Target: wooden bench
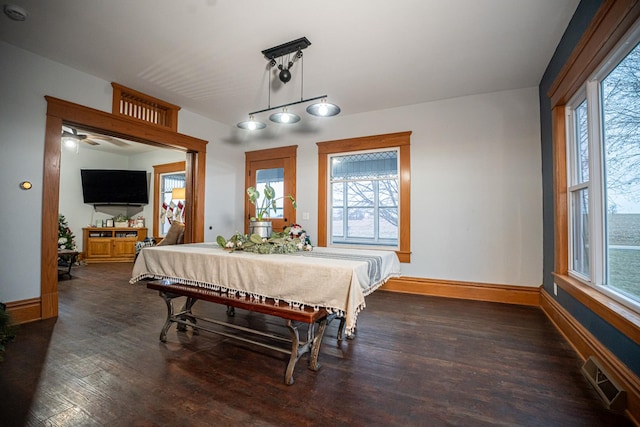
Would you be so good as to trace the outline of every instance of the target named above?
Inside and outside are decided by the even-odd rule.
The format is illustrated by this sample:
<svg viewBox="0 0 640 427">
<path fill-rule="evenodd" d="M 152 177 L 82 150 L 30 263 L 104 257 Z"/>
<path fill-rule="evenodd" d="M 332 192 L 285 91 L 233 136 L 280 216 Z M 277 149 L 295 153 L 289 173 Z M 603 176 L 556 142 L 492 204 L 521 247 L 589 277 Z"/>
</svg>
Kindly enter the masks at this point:
<svg viewBox="0 0 640 427">
<path fill-rule="evenodd" d="M 194 333 L 203 330 L 230 338 L 253 344 L 290 355 L 289 361 L 285 370 L 284 383 L 290 385 L 294 383 L 293 372 L 296 364 L 302 355 L 309 353 L 309 369 L 316 371 L 321 367 L 318 362 L 319 350 L 328 320 L 333 317 L 323 308 L 315 310 L 311 307 L 297 308 L 285 303 L 279 304 L 270 299 L 258 299 L 247 296 L 235 296 L 222 292 L 194 286 L 183 285 L 164 280 L 147 282 L 147 288 L 157 290 L 167 305 L 167 318 L 160 334 L 160 341 L 166 342 L 167 330 L 176 322 L 178 331 L 184 331 L 189 327 L 193 328 Z M 242 309 L 279 317 L 285 320 L 285 324 L 290 333 L 290 338 L 226 322 L 201 317 L 192 312 L 193 305 L 199 300 L 226 305 L 228 316 L 233 316 L 235 308 Z M 228 332 L 228 329 L 249 333 L 281 344 L 286 343 L 291 344 L 288 348 L 274 345 Z M 186 301 L 179 311 L 175 310 L 173 300 L 179 297 L 186 297 Z M 307 339 L 300 340 L 299 327 L 306 324 Z M 222 331 L 197 324 L 199 320 L 207 324 L 222 327 Z"/>
</svg>

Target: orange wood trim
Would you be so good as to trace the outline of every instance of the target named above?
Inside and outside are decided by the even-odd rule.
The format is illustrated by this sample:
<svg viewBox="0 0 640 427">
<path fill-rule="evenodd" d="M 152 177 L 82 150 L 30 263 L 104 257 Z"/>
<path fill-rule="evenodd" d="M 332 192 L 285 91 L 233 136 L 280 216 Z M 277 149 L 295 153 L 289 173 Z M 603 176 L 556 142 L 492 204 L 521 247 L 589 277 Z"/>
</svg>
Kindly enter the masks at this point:
<svg viewBox="0 0 640 427">
<path fill-rule="evenodd" d="M 317 142 L 318 150 L 318 229 L 317 246 L 326 247 L 328 243 L 327 238 L 327 187 L 328 167 L 327 163 L 329 154 L 375 149 L 399 147 L 400 155 L 400 216 L 399 220 L 400 226 L 400 248 L 396 252 L 400 261 L 404 263 L 411 263 L 411 213 L 410 204 L 411 196 L 410 139 L 411 131 L 321 142 Z"/>
<path fill-rule="evenodd" d="M 627 392 L 627 409 L 624 413 L 638 426 L 640 419 L 640 379 L 586 329 L 568 312 L 542 288 L 540 296 L 540 305 L 543 311 L 564 337 L 584 361 L 591 356 L 595 356 L 609 373 Z"/>
<path fill-rule="evenodd" d="M 344 139 L 338 140 L 319 142 L 317 143 L 318 149 L 318 153 L 329 154 L 370 149 L 395 147 L 410 144 L 410 139 L 411 131 L 402 132 Z"/>
<path fill-rule="evenodd" d="M 41 253 L 41 293 L 40 298 L 42 306 L 39 314 L 43 319 L 58 316 L 57 305 L 57 287 L 58 281 L 57 258 L 58 221 L 59 207 L 59 183 L 61 148 L 61 139 L 62 119 L 47 114 L 46 121 L 43 178 L 42 230 Z"/>
<path fill-rule="evenodd" d="M 636 0 L 605 0 L 593 18 L 591 23 L 583 35 L 552 85 L 548 93 L 552 107 L 566 103 L 594 71 L 640 16 L 640 2 Z"/>
<path fill-rule="evenodd" d="M 406 263 L 410 263 L 411 259 L 411 176 L 410 155 L 409 134 L 404 136 L 400 148 L 400 214 L 399 223 L 400 227 L 399 231 L 400 245 L 400 249 L 396 252 L 400 261 Z"/>
<path fill-rule="evenodd" d="M 592 287 L 583 283 L 576 279 L 567 275 L 561 275 L 553 273 L 555 283 L 581 303 L 614 327 L 635 343 L 640 345 L 640 314 L 637 313 Z"/>
<path fill-rule="evenodd" d="M 322 152 L 320 146 L 318 148 L 318 206 L 318 222 L 317 226 L 318 228 L 317 245 L 320 247 L 326 247 L 328 242 L 327 241 L 327 224 L 328 220 L 327 215 L 327 201 L 328 193 L 327 195 L 328 187 L 327 183 L 328 169 L 328 153 Z"/>
<path fill-rule="evenodd" d="M 153 165 L 154 173 L 154 192 L 153 221 L 152 236 L 159 236 L 159 211 L 160 213 L 159 204 L 160 174 L 163 174 L 175 172 L 186 171 L 186 161 L 182 161 L 158 165 Z M 190 235 L 185 224 L 185 242 L 187 242 L 186 237 Z M 186 210 L 189 210 L 188 205 Z"/>
<path fill-rule="evenodd" d="M 532 306 L 539 306 L 540 287 L 532 287 L 478 283 L 409 277 L 392 278 L 379 289 L 383 290 L 422 295 L 502 303 Z"/>
<path fill-rule="evenodd" d="M 555 271 L 565 275 L 568 270 L 568 219 L 567 168 L 566 123 L 565 106 L 558 106 L 552 109 L 552 128 L 553 148 L 554 202 L 555 206 L 554 215 L 554 241 L 555 249 L 554 253 L 555 267 Z"/>
<path fill-rule="evenodd" d="M 20 324 L 40 320 L 41 318 L 41 301 L 39 297 L 30 299 L 6 303 L 7 311 L 11 318 L 12 324 Z"/>
<path fill-rule="evenodd" d="M 58 316 L 57 269 L 57 225 L 59 197 L 60 159 L 61 150 L 60 145 L 62 123 L 66 123 L 82 127 L 87 130 L 132 140 L 151 145 L 176 149 L 195 154 L 187 156 L 187 169 L 192 168 L 197 170 L 195 182 L 187 191 L 187 199 L 193 200 L 200 199 L 193 205 L 192 217 L 191 241 L 204 241 L 204 201 L 204 187 L 206 164 L 206 151 L 207 141 L 181 134 L 143 122 L 93 109 L 45 95 L 47 106 L 43 176 L 42 242 L 41 259 L 41 319 Z M 195 162 L 195 166 L 188 163 Z"/>
<path fill-rule="evenodd" d="M 245 152 L 245 157 L 246 161 L 250 161 L 271 159 L 286 158 L 295 157 L 297 154 L 297 144 L 292 146 L 287 146 L 261 150 L 249 151 Z"/>
<path fill-rule="evenodd" d="M 116 83 L 112 82 L 113 93 L 112 98 L 112 114 L 128 117 L 134 120 L 138 120 L 153 126 L 158 126 L 162 128 L 167 128 L 174 132 L 177 132 L 178 122 L 178 112 L 181 107 L 126 87 Z M 157 123 L 151 120 L 145 120 L 128 115 L 121 111 L 121 101 L 131 97 L 135 97 L 147 108 L 152 106 L 156 108 L 158 114 L 162 116 L 162 120 Z"/>
<path fill-rule="evenodd" d="M 44 96 L 48 103 L 47 114 L 62 118 L 65 123 L 82 126 L 89 131 L 93 131 L 112 136 L 119 137 L 147 144 L 174 148 L 183 151 L 205 152 L 208 141 L 175 132 L 168 129 L 152 125 L 146 122 L 123 116 L 116 115 L 69 102 L 49 96 Z"/>
</svg>

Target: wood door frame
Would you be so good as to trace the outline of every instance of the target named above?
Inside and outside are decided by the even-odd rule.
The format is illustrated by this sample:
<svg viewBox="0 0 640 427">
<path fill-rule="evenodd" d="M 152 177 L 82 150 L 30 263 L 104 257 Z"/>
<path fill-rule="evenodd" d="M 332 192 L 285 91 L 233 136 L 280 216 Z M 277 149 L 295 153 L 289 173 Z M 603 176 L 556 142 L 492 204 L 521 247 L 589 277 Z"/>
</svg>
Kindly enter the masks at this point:
<svg viewBox="0 0 640 427">
<path fill-rule="evenodd" d="M 255 183 L 255 176 L 250 176 L 251 167 L 251 163 L 255 161 L 268 161 L 275 160 L 283 162 L 284 172 L 284 188 L 285 194 L 281 195 L 277 195 L 277 197 L 291 195 L 295 201 L 296 196 L 297 162 L 297 145 L 292 146 L 278 147 L 270 149 L 251 151 L 245 152 L 245 188 L 247 188 Z M 256 210 L 245 193 L 244 227 L 245 233 L 249 233 L 250 214 Z M 296 223 L 296 209 L 290 206 L 286 201 L 283 205 L 283 218 L 286 218 L 288 223 Z M 282 231 L 276 230 L 274 225 L 274 231 Z"/>
<path fill-rule="evenodd" d="M 185 214 L 185 242 L 200 242 L 204 240 L 204 191 L 206 164 L 206 146 L 208 141 L 181 134 L 136 120 L 83 106 L 45 95 L 47 104 L 43 174 L 41 265 L 40 320 L 58 316 L 57 242 L 60 182 L 61 132 L 63 124 L 78 126 L 89 131 L 122 138 L 150 145 L 181 150 L 186 153 L 186 195 L 193 202 L 188 205 Z"/>
</svg>

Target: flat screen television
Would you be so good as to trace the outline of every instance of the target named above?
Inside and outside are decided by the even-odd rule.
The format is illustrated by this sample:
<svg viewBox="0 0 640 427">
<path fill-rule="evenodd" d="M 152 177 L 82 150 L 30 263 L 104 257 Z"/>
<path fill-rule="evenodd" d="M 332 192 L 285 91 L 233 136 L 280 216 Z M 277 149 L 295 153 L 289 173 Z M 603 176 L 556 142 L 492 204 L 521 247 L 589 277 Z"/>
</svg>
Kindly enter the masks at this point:
<svg viewBox="0 0 640 427">
<path fill-rule="evenodd" d="M 87 169 L 81 169 L 81 175 L 84 203 L 96 205 L 131 205 L 138 206 L 148 204 L 148 195 L 147 172 L 143 170 Z"/>
</svg>

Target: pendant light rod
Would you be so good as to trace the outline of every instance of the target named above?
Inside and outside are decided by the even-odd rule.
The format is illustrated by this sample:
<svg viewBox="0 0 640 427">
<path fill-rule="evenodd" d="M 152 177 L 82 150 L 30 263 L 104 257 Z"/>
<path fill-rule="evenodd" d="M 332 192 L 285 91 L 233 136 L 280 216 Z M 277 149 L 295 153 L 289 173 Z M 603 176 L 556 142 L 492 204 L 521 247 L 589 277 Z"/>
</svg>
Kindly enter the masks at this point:
<svg viewBox="0 0 640 427">
<path fill-rule="evenodd" d="M 253 115 L 277 109 L 279 109 L 290 106 L 299 104 L 316 100 L 320 99 L 327 98 L 327 95 L 321 95 L 323 96 L 312 97 L 314 98 L 303 99 L 299 101 L 289 103 L 267 108 L 262 110 L 256 111 L 249 113 L 249 115 Z"/>
</svg>

